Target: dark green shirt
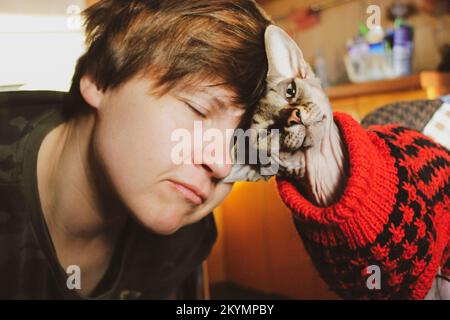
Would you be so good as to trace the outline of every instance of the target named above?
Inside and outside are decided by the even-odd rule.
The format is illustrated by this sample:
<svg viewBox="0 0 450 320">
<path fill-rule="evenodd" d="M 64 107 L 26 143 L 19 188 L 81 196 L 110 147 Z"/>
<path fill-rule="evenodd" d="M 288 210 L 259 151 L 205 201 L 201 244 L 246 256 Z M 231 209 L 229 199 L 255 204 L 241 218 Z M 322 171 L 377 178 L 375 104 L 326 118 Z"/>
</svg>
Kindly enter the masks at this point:
<svg viewBox="0 0 450 320">
<path fill-rule="evenodd" d="M 0 92 L 0 298 L 15 299 L 19 298 L 36 299 L 81 299 L 76 291 L 67 287 L 68 275 L 59 263 L 42 213 L 37 186 L 37 155 L 41 142 L 49 131 L 65 120 L 63 109 L 66 98 L 65 92 Z M 182 228 L 172 235 L 166 236 L 158 235 L 149 231 L 130 219 L 119 240 L 108 269 L 92 295 L 93 298 L 117 299 L 124 298 L 158 299 L 166 298 L 176 290 L 182 282 L 209 254 L 216 239 L 217 233 L 213 215 L 210 214 L 199 222 Z"/>
</svg>

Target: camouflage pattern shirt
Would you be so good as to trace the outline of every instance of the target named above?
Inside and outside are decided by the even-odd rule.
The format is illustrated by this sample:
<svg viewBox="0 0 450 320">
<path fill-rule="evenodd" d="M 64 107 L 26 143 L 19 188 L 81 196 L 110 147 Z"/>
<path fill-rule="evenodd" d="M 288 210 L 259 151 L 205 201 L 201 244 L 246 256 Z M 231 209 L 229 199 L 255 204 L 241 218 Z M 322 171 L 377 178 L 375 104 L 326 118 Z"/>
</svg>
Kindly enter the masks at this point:
<svg viewBox="0 0 450 320">
<path fill-rule="evenodd" d="M 38 191 L 36 167 L 38 150 L 46 134 L 53 128 L 65 120 L 62 110 L 66 94 L 47 91 L 28 92 L 0 92 L 0 299 L 79 299 L 83 298 L 75 290 L 67 287 L 68 275 L 59 262 L 42 213 Z M 208 256 L 217 236 L 213 215 L 211 214 L 198 222 L 183 228 L 169 236 L 158 235 L 148 231 L 130 219 L 117 245 L 108 269 L 90 298 L 117 299 L 135 298 L 146 299 L 164 299 L 172 295 L 186 277 L 191 272 Z"/>
</svg>

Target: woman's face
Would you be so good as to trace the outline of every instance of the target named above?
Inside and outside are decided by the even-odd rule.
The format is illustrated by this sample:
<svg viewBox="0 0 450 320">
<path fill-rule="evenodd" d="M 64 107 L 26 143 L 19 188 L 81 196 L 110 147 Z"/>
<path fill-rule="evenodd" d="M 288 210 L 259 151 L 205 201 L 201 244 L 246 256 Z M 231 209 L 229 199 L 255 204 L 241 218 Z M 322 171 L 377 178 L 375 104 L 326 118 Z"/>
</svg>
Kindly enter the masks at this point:
<svg viewBox="0 0 450 320">
<path fill-rule="evenodd" d="M 119 197 L 141 224 L 158 233 L 165 234 L 173 233 L 181 227 L 198 221 L 219 205 L 230 191 L 232 186 L 220 181 L 230 173 L 231 165 L 226 161 L 213 161 L 204 153 L 225 155 L 229 148 L 230 139 L 226 133 L 236 129 L 244 111 L 241 107 L 232 105 L 233 92 L 222 86 L 214 86 L 209 82 L 203 82 L 180 89 L 175 89 L 159 98 L 151 93 L 151 82 L 147 79 L 135 78 L 112 90 L 108 90 L 103 93 L 97 109 L 97 122 L 94 131 L 93 145 L 96 154 Z M 180 164 L 174 157 L 174 148 L 180 148 L 181 141 L 174 132 L 189 134 L 192 138 L 187 148 L 188 152 L 182 155 L 184 161 Z M 202 141 L 202 134 L 194 134 L 194 126 L 202 128 L 203 132 L 212 128 L 221 133 L 224 139 L 213 139 L 208 142 Z"/>
</svg>

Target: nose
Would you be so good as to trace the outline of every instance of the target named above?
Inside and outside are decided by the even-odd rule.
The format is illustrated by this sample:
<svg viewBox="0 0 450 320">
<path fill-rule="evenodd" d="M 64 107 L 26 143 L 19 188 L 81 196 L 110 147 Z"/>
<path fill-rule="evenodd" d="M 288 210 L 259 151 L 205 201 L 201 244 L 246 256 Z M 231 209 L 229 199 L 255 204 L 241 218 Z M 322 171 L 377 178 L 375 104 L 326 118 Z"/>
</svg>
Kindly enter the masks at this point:
<svg viewBox="0 0 450 320">
<path fill-rule="evenodd" d="M 216 128 L 214 138 L 210 139 L 205 138 L 207 142 L 203 142 L 198 152 L 202 155 L 199 161 L 195 161 L 195 163 L 199 164 L 208 172 L 209 176 L 220 180 L 228 176 L 231 172 L 232 167 L 231 150 L 232 135 L 234 130 L 230 129 L 229 131 L 225 130 L 220 130 Z M 195 155 L 193 159 L 196 159 Z"/>
<path fill-rule="evenodd" d="M 288 126 L 291 126 L 297 124 L 302 124 L 301 115 L 300 109 L 298 108 L 294 108 L 288 118 L 287 122 Z"/>
<path fill-rule="evenodd" d="M 211 172 L 211 176 L 212 176 L 217 179 L 223 179 L 229 175 L 230 174 L 232 165 L 227 163 L 207 163 L 209 164 L 204 163 L 203 166 L 207 171 Z"/>
</svg>

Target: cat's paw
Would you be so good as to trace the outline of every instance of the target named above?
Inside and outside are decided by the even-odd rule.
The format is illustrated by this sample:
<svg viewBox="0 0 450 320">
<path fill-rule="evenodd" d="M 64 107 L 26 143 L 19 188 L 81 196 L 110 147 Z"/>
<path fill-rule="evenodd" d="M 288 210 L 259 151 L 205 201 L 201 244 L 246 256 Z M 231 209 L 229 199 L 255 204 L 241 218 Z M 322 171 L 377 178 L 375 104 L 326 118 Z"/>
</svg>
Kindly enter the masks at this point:
<svg viewBox="0 0 450 320">
<path fill-rule="evenodd" d="M 279 176 L 284 177 L 294 178 L 296 179 L 304 177 L 305 173 L 305 169 L 301 167 L 288 167 L 280 169 L 280 173 Z"/>
<path fill-rule="evenodd" d="M 301 178 L 305 176 L 306 172 L 306 166 L 305 155 L 302 150 L 299 150 L 293 153 L 289 152 L 280 152 L 278 160 L 279 168 L 277 175 L 283 177 L 297 178 Z"/>
</svg>

